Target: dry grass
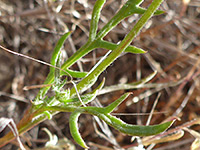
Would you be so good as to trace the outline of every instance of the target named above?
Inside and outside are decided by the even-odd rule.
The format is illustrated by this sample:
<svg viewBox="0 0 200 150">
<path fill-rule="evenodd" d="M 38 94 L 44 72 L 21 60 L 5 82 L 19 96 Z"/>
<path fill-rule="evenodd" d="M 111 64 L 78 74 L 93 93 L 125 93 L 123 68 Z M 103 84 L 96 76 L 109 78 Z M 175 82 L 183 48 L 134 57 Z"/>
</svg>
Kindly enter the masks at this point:
<svg viewBox="0 0 200 150">
<path fill-rule="evenodd" d="M 127 54 L 121 57 L 112 65 L 108 69 L 102 76 L 106 76 L 106 85 L 136 81 L 150 74 L 155 70 L 159 71 L 156 77 L 151 81 L 155 86 L 151 88 L 133 90 L 134 96 L 138 98 L 139 102 L 134 103 L 135 98 L 131 97 L 124 103 L 119 108 L 116 112 L 130 113 L 131 115 L 119 116 L 127 122 L 137 124 L 145 124 L 149 115 L 134 115 L 131 113 L 149 113 L 151 110 L 157 95 L 159 91 L 162 94 L 155 108 L 155 112 L 161 112 L 161 114 L 153 115 L 150 124 L 160 123 L 163 119 L 172 116 L 177 116 L 181 118 L 181 121 L 177 121 L 174 126 L 180 125 L 198 117 L 200 110 L 200 56 L 200 0 L 191 0 L 188 4 L 186 0 L 168 0 L 162 4 L 161 9 L 166 11 L 166 14 L 155 17 L 149 22 L 137 38 L 133 42 L 133 44 L 146 50 L 148 50 L 148 54 L 138 55 Z M 66 55 L 66 59 L 74 53 L 87 40 L 89 28 L 89 20 L 94 2 L 94 0 L 71 0 L 58 2 L 37 0 L 22 1 L 2 0 L 0 3 L 0 44 L 8 48 L 44 61 L 49 62 L 55 44 L 61 34 L 69 30 L 74 31 L 65 45 Z M 1 50 L 0 53 L 0 116 L 11 118 L 18 122 L 29 104 L 36 94 L 38 90 L 23 91 L 23 86 L 42 84 L 48 72 L 48 67 L 29 60 L 14 56 Z M 61 113 L 53 117 L 51 121 L 45 121 L 30 131 L 24 134 L 21 139 L 29 148 L 34 149 L 44 146 L 44 144 L 48 139 L 47 134 L 41 128 L 47 128 L 61 139 L 65 137 L 72 139 L 69 133 L 68 122 L 69 113 Z M 110 130 L 113 136 L 103 134 L 109 139 L 100 138 L 102 133 L 98 125 L 99 133 L 94 127 L 94 120 L 89 116 L 85 115 L 80 118 L 80 131 L 86 142 L 90 142 L 91 149 L 101 149 L 112 148 L 112 140 L 116 141 L 116 145 L 120 145 L 120 147 L 130 147 L 132 144 L 129 137 L 122 134 L 110 128 Z M 118 43 L 133 25 L 138 16 L 135 15 L 119 24 L 113 31 L 106 36 L 106 40 Z M 191 135 L 186 132 L 183 138 L 177 141 L 156 145 L 154 149 L 160 150 L 175 149 L 188 150 L 194 139 Z M 104 7 L 99 25 L 100 29 L 115 13 L 122 4 L 124 0 L 108 0 Z M 99 57 L 106 53 L 106 50 L 99 49 L 88 55 L 77 64 L 72 69 L 88 71 L 94 64 Z M 101 104 L 106 105 L 120 96 L 125 91 L 120 91 L 98 97 Z M 17 149 L 14 142 L 2 149 Z M 143 4 L 145 8 L 149 4 L 150 0 L 146 0 Z M 191 128 L 199 132 L 200 126 L 196 126 Z M 177 83 L 180 79 L 184 81 L 175 86 L 171 83 Z M 5 135 L 4 131 L 1 136 Z"/>
</svg>

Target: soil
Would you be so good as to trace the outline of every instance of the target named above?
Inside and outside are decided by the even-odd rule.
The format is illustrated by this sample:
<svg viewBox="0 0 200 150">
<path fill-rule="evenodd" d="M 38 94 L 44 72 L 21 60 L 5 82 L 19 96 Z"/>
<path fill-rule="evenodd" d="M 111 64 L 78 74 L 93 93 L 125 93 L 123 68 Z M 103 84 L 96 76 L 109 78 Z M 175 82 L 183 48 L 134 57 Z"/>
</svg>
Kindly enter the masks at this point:
<svg viewBox="0 0 200 150">
<path fill-rule="evenodd" d="M 181 125 L 199 117 L 200 107 L 200 43 L 200 2 L 197 0 L 188 1 L 184 0 L 168 1 L 163 2 L 160 9 L 165 11 L 165 13 L 154 17 L 146 24 L 144 28 L 131 44 L 147 51 L 147 54 L 135 54 L 125 53 L 116 60 L 99 78 L 98 83 L 105 77 L 106 81 L 105 86 L 115 85 L 121 83 L 131 83 L 146 77 L 157 70 L 157 74 L 152 80 L 148 82 L 148 86 L 141 88 L 125 90 L 121 90 L 98 96 L 99 102 L 104 106 L 106 106 L 118 98 L 124 93 L 129 91 L 134 93 L 114 112 L 122 114 L 116 115 L 126 122 L 133 124 L 146 125 L 149 116 L 151 111 L 156 104 L 150 124 L 157 124 L 173 116 L 179 117 L 181 120 L 175 122 L 171 128 Z M 56 43 L 61 35 L 68 31 L 73 31 L 70 37 L 65 43 L 63 50 L 63 61 L 67 59 L 87 41 L 89 32 L 90 17 L 95 0 L 68 0 L 63 1 L 45 0 L 30 0 L 26 1 L 22 0 L 15 1 L 11 0 L 0 0 L 0 45 L 1 45 L 11 50 L 46 62 L 50 62 L 51 56 Z M 11 54 L 1 49 L 0 52 L 0 117 L 12 118 L 16 124 L 20 121 L 25 111 L 34 99 L 39 89 L 24 90 L 25 86 L 42 85 L 49 71 L 49 67 L 47 66 L 20 56 Z M 51 133 L 56 135 L 61 145 L 56 148 L 65 149 L 73 149 L 73 145 L 78 149 L 83 149 L 75 143 L 69 132 L 69 113 L 60 113 L 54 116 L 52 120 L 46 120 L 21 136 L 20 139 L 27 149 L 45 149 L 45 144 L 49 139 L 48 133 L 44 132 L 43 128 L 47 128 Z M 137 140 L 131 142 L 131 137 L 118 132 L 109 126 L 105 134 L 98 123 L 92 116 L 86 115 L 82 115 L 79 120 L 80 130 L 82 136 L 86 143 L 94 150 L 107 149 L 127 149 L 136 145 Z M 186 131 L 182 138 L 168 142 L 157 144 L 151 149 L 158 150 L 189 150 L 195 138 L 191 131 Z M 137 21 L 140 15 L 133 15 L 123 21 L 103 39 L 116 43 L 120 42 Z M 79 63 L 72 66 L 70 69 L 84 71 L 89 71 L 101 56 L 105 55 L 108 50 L 100 49 L 96 49 L 81 59 Z M 124 2 L 123 0 L 107 0 L 103 8 L 99 25 L 100 30 L 117 11 L 121 7 Z M 1 148 L 3 150 L 14 150 L 18 148 L 18 142 L 14 141 Z M 147 8 L 152 0 L 145 0 L 141 5 Z M 0 134 L 2 138 L 10 129 L 7 127 Z M 190 128 L 199 132 L 200 126 L 196 125 Z M 155 105 L 156 99 L 159 93 L 162 94 Z"/>
</svg>

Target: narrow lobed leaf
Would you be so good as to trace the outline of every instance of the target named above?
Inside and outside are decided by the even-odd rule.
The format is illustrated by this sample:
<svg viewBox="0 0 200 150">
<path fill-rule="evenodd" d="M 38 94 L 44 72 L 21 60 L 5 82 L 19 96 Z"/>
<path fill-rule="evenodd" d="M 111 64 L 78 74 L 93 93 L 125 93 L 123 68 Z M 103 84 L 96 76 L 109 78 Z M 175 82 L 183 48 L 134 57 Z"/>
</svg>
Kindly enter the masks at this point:
<svg viewBox="0 0 200 150">
<path fill-rule="evenodd" d="M 104 109 L 105 108 L 95 107 L 82 107 L 79 109 L 81 109 L 90 114 L 95 115 L 99 118 L 106 122 L 109 125 L 119 131 L 128 135 L 135 136 L 149 136 L 158 134 L 164 131 L 170 127 L 173 123 L 175 120 L 175 119 L 171 121 L 160 124 L 154 125 L 144 126 L 128 124 L 123 121 L 120 119 L 116 117 L 106 113 Z"/>
<path fill-rule="evenodd" d="M 98 116 L 102 119 L 102 117 L 104 121 L 111 126 L 116 129 L 123 133 L 128 134 L 126 135 L 137 136 L 146 136 L 155 135 L 160 133 L 164 131 L 170 127 L 174 121 L 172 121 L 156 125 L 144 126 L 134 125 L 128 124 L 124 122 L 121 120 L 120 119 L 108 114 L 107 114 L 103 116 L 102 115 Z"/>
<path fill-rule="evenodd" d="M 98 24 L 100 16 L 100 12 L 103 7 L 103 6 L 106 1 L 107 0 L 97 0 L 94 6 L 92 16 L 90 23 L 90 28 L 89 37 L 88 41 L 93 41 L 96 37 L 96 33 L 98 28 Z"/>
<path fill-rule="evenodd" d="M 125 94 L 120 97 L 120 98 L 116 100 L 112 103 L 106 107 L 104 108 L 105 112 L 106 113 L 110 113 L 119 105 L 132 93 L 125 93 Z"/>
<path fill-rule="evenodd" d="M 95 41 L 95 43 L 91 46 L 95 46 L 92 48 L 103 48 L 109 50 L 115 50 L 117 48 L 118 44 L 116 44 L 102 40 L 99 40 Z M 128 46 L 125 50 L 125 52 L 128 52 L 136 54 L 141 54 L 146 53 L 146 51 L 140 48 L 133 46 Z"/>
<path fill-rule="evenodd" d="M 44 113 L 47 117 L 50 121 L 52 119 L 52 115 L 49 111 L 45 111 Z"/>
<path fill-rule="evenodd" d="M 82 72 L 69 69 L 65 69 L 66 72 L 62 71 L 61 72 L 60 76 L 61 74 L 61 76 L 70 74 L 72 77 L 77 78 L 84 78 L 87 74 L 89 72 Z M 67 71 L 68 74 L 66 74 Z"/>
<path fill-rule="evenodd" d="M 62 102 L 67 106 L 77 106 L 75 107 L 82 105 L 82 104 L 79 99 L 78 97 L 74 97 L 76 98 L 65 99 L 59 100 Z M 97 94 L 95 93 L 93 94 L 87 94 L 80 96 L 81 100 L 82 100 L 83 104 L 86 104 L 94 100 L 95 99 Z"/>
<path fill-rule="evenodd" d="M 76 142 L 78 144 L 82 147 L 84 148 L 88 148 L 88 147 L 82 138 L 78 130 L 78 118 L 81 114 L 81 112 L 79 111 L 76 111 L 72 112 L 70 116 L 69 121 L 70 132 L 73 138 Z"/>
<path fill-rule="evenodd" d="M 135 13 L 139 14 L 143 14 L 146 10 L 146 9 L 141 7 L 137 7 L 137 10 L 136 8 Z M 166 12 L 161 10 L 156 10 L 154 14 L 155 15 L 160 15 Z"/>
<path fill-rule="evenodd" d="M 131 30 L 121 42 L 114 51 L 111 52 L 98 66 L 83 79 L 77 84 L 77 91 L 81 93 L 81 92 L 85 91 L 89 88 L 95 83 L 98 78 L 98 77 L 110 64 L 114 62 L 117 58 L 129 45 L 132 41 L 134 39 L 145 24 L 151 17 L 158 7 L 161 4 L 162 0 L 157 0 L 153 1 L 147 10 L 142 16 Z M 75 93 L 75 89 L 74 87 L 71 91 L 71 95 L 73 95 Z M 98 40 L 102 38 L 97 39 Z"/>
<path fill-rule="evenodd" d="M 146 10 L 147 9 L 141 8 L 139 5 L 145 0 L 128 0 L 123 6 L 109 22 L 98 32 L 96 39 L 101 39 L 111 30 L 124 19 L 134 14 L 144 14 Z M 163 13 L 163 11 L 158 10 L 153 14 L 158 15 Z"/>
<path fill-rule="evenodd" d="M 96 98 L 97 95 L 99 90 L 102 89 L 103 86 L 105 82 L 105 79 L 103 79 L 99 86 L 90 93 L 86 94 L 81 96 L 81 101 L 82 99 L 83 104 L 86 104 L 92 101 Z M 78 97 L 74 98 L 68 99 L 61 101 L 64 102 L 66 106 L 80 106 L 82 104 L 79 99 Z"/>
<path fill-rule="evenodd" d="M 105 87 L 101 90 L 99 91 L 98 95 L 100 95 L 116 91 L 121 90 L 133 89 L 140 88 L 144 87 L 145 83 L 146 83 L 152 79 L 157 73 L 157 71 L 154 72 L 148 76 L 136 82 L 124 84 L 119 84 Z"/>
<path fill-rule="evenodd" d="M 57 61 L 59 57 L 61 50 L 62 47 L 64 43 L 67 38 L 71 33 L 72 32 L 68 32 L 66 33 L 61 37 L 57 43 L 53 53 L 52 56 L 51 61 L 51 65 L 56 66 Z M 50 70 L 50 72 L 54 72 L 55 68 L 51 67 Z"/>
<path fill-rule="evenodd" d="M 52 56 L 51 61 L 51 65 L 56 66 L 57 61 L 60 56 L 59 57 L 61 49 L 65 41 L 70 34 L 72 32 L 68 32 L 66 33 L 61 37 L 57 43 L 53 53 Z M 54 79 L 55 68 L 51 67 L 50 70 L 50 71 L 44 83 L 45 84 L 49 84 L 53 83 Z M 41 98 L 44 97 L 45 93 L 46 94 L 50 87 L 44 87 L 42 88 L 41 88 L 37 95 L 35 99 L 35 103 L 37 103 L 38 100 L 39 102 Z"/>
</svg>

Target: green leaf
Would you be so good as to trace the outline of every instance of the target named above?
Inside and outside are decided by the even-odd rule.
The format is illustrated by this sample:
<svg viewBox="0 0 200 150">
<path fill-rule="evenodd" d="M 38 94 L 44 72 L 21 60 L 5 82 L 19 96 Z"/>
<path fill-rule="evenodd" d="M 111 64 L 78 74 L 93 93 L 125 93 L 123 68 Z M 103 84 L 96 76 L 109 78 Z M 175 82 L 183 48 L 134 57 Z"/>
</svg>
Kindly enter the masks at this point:
<svg viewBox="0 0 200 150">
<path fill-rule="evenodd" d="M 55 91 L 56 95 L 55 96 L 56 100 L 60 101 L 61 102 L 66 102 L 64 101 L 70 98 L 70 91 L 71 90 L 67 89 L 63 91 Z"/>
<path fill-rule="evenodd" d="M 74 78 L 84 78 L 87 75 L 88 72 L 80 72 L 80 71 L 70 70 L 70 69 L 65 69 L 66 72 L 63 71 L 61 71 L 61 76 L 70 74 L 72 77 L 74 77 Z M 66 72 L 68 72 L 66 73 Z M 68 73 L 68 74 L 67 73 Z"/>
<path fill-rule="evenodd" d="M 61 58 L 61 52 L 58 56 L 56 64 L 56 67 L 58 67 L 58 68 L 54 68 L 55 72 L 54 73 L 54 83 L 57 85 L 59 85 L 61 81 L 60 76 L 60 69 L 57 69 L 60 68 Z"/>
<path fill-rule="evenodd" d="M 52 114 L 48 111 L 47 111 L 42 112 L 46 115 L 49 120 L 53 119 L 52 118 Z"/>
<path fill-rule="evenodd" d="M 98 48 L 103 48 L 109 50 L 115 50 L 117 48 L 118 44 L 116 44 L 102 40 L 97 40 L 96 39 L 95 44 L 91 45 L 95 47 L 91 47 L 91 49 Z M 131 52 L 129 53 L 140 54 L 145 53 L 147 52 L 143 50 L 143 49 L 135 47 L 136 46 L 128 46 L 125 50 L 125 52 Z"/>
<path fill-rule="evenodd" d="M 58 93 L 62 92 L 62 88 L 66 85 L 68 79 L 66 78 L 62 81 L 61 82 L 60 78 L 56 80 L 60 81 L 58 82 L 55 81 L 55 85 L 52 86 L 52 90 L 56 92 L 57 93 Z"/>
<path fill-rule="evenodd" d="M 79 111 L 75 111 L 73 112 L 72 112 L 70 116 L 69 121 L 70 132 L 73 138 L 76 142 L 78 144 L 84 148 L 88 148 L 88 147 L 82 138 L 78 130 L 78 118 L 81 114 L 81 112 Z"/>
<path fill-rule="evenodd" d="M 134 9 L 135 11 L 135 6 L 140 4 L 143 0 L 129 0 L 117 13 L 100 31 L 97 34 L 94 41 L 92 43 L 91 40 L 87 40 L 89 41 L 84 45 L 75 53 L 62 65 L 62 69 L 64 69 L 68 68 L 72 65 L 79 59 L 87 54 L 91 51 L 92 51 L 94 47 L 94 42 L 95 44 L 96 40 L 100 40 L 111 30 L 125 18 L 134 14 L 135 13 L 128 12 Z M 94 31 L 91 34 L 93 33 L 94 35 L 95 28 L 91 30 Z M 91 39 L 93 39 L 92 36 Z M 95 22 L 94 24 L 96 24 Z"/>
<path fill-rule="evenodd" d="M 153 1 L 152 3 L 135 25 L 131 30 L 121 42 L 116 48 L 116 49 L 109 54 L 98 66 L 83 79 L 78 83 L 76 87 L 77 89 L 80 93 L 86 90 L 92 86 L 96 81 L 97 80 L 99 75 L 112 63 L 117 59 L 117 58 L 129 45 L 132 41 L 134 39 L 145 24 L 152 16 L 155 11 L 156 11 L 157 7 L 161 4 L 162 0 L 157 0 L 159 1 Z M 70 92 L 72 96 L 75 92 L 76 92 L 74 88 Z M 97 35 L 98 39 L 97 40 L 101 39 L 102 35 Z M 118 17 L 120 17 L 119 15 Z"/>
<path fill-rule="evenodd" d="M 140 0 L 129 0 L 120 10 L 98 33 L 95 39 L 99 40 L 100 39 L 101 39 L 120 22 L 126 17 L 132 15 L 136 9 L 140 7 L 138 5 L 144 1 Z M 91 51 L 93 50 L 88 47 L 93 47 L 95 46 L 90 46 L 94 43 L 88 42 L 83 46 L 73 55 L 63 64 L 61 68 L 64 69 L 65 69 L 69 67 L 74 64 L 77 60 L 84 56 Z M 49 87 L 45 87 L 47 88 L 42 88 L 36 98 L 36 100 L 40 100 L 46 93 L 48 91 Z M 53 74 L 54 73 L 50 72 L 45 82 L 45 84 L 50 84 L 53 82 L 54 78 Z M 90 80 L 91 85 L 96 81 L 97 77 L 95 78 L 91 79 Z M 95 26 L 91 33 L 94 33 L 95 29 L 96 31 Z M 132 49 L 129 51 L 135 52 L 136 49 Z M 138 51 L 136 51 L 136 53 L 143 52 L 140 50 Z M 144 22 L 139 24 L 142 24 L 146 21 L 142 21 Z M 100 6 L 98 9 L 100 10 Z M 146 13 L 149 14 L 149 13 L 150 12 Z M 98 22 L 94 23 L 95 24 Z M 95 42 L 94 40 L 93 42 Z"/>
<path fill-rule="evenodd" d="M 135 13 L 139 14 L 143 14 L 146 10 L 146 9 L 141 7 L 137 7 L 135 10 Z M 156 15 L 160 15 L 164 13 L 165 13 L 165 11 L 159 10 L 158 10 L 153 14 Z"/>
<path fill-rule="evenodd" d="M 120 97 L 120 98 L 116 100 L 112 103 L 103 109 L 106 110 L 103 112 L 108 113 L 110 113 L 119 105 L 132 93 L 125 93 L 125 94 Z"/>
<path fill-rule="evenodd" d="M 101 90 L 105 82 L 105 79 L 103 79 L 99 86 L 90 93 L 86 94 L 81 96 L 81 99 L 84 104 L 86 104 L 94 100 L 96 97 L 99 91 L 100 90 Z M 79 99 L 80 98 L 76 97 L 74 98 L 68 99 L 61 101 L 64 102 L 66 106 L 78 106 L 82 105 L 82 104 Z"/>
<path fill-rule="evenodd" d="M 121 120 L 120 119 L 108 114 L 104 114 L 106 115 L 102 115 L 104 121 L 111 126 L 116 129 L 123 133 L 128 134 L 126 135 L 137 136 L 146 136 L 155 135 L 160 133 L 164 131 L 170 127 L 174 121 L 172 121 L 156 125 L 144 126 L 134 125 L 128 124 L 124 122 Z M 101 115 L 98 117 L 101 118 Z"/>
<path fill-rule="evenodd" d="M 70 34 L 72 32 L 68 32 L 66 33 L 61 37 L 57 43 L 53 53 L 52 56 L 51 61 L 51 65 L 56 66 L 56 64 L 60 56 L 59 57 L 61 50 L 61 49 L 65 41 Z M 51 67 L 50 70 L 50 71 L 44 83 L 45 84 L 49 84 L 53 83 L 54 79 L 55 72 L 55 68 Z M 45 87 L 41 88 L 36 97 L 35 100 L 36 103 L 42 99 L 49 89 L 51 87 Z"/>
<path fill-rule="evenodd" d="M 64 99 L 59 100 L 62 102 L 67 106 L 78 106 L 82 105 L 82 104 L 77 96 L 76 98 Z M 83 104 L 86 104 L 90 102 L 95 98 L 97 94 L 95 93 L 93 94 L 87 94 L 80 96 L 81 100 L 82 100 Z"/>
<path fill-rule="evenodd" d="M 166 130 L 167 129 L 172 125 L 175 120 L 167 122 L 160 124 L 155 125 L 145 126 L 136 125 L 128 124 L 118 118 L 107 113 L 104 108 L 96 107 L 81 107 L 80 110 L 82 109 L 83 110 L 87 113 L 94 115 L 106 122 L 106 123 L 114 128 L 119 131 L 128 135 L 135 136 L 146 136 L 155 135 L 160 133 Z"/>
<path fill-rule="evenodd" d="M 151 80 L 157 73 L 157 71 L 154 72 L 148 76 L 136 82 L 124 84 L 120 84 L 108 86 L 103 88 L 103 89 L 99 91 L 98 95 L 100 95 L 116 91 L 121 90 L 135 89 L 143 87 L 143 85 Z"/>
<path fill-rule="evenodd" d="M 67 38 L 71 33 L 72 32 L 68 32 L 66 33 L 61 37 L 57 43 L 53 53 L 52 56 L 51 61 L 51 65 L 56 66 L 56 64 L 58 60 L 61 50 L 62 47 L 64 43 Z M 50 72 L 54 72 L 55 68 L 51 67 L 50 70 Z"/>
<path fill-rule="evenodd" d="M 142 0 L 128 0 L 123 6 L 109 22 L 99 31 L 96 37 L 96 39 L 101 39 L 111 30 L 124 19 L 134 14 L 144 14 L 146 10 L 146 9 L 139 7 L 139 5 L 144 1 Z M 155 13 L 156 15 L 161 14 L 164 12 L 162 11 L 156 11 Z"/>
<path fill-rule="evenodd" d="M 88 41 L 93 41 L 95 39 L 97 30 L 98 28 L 98 23 L 100 15 L 100 12 L 103 6 L 106 1 L 107 0 L 97 0 L 94 6 L 91 20 L 90 24 L 90 28 L 89 37 Z"/>
</svg>

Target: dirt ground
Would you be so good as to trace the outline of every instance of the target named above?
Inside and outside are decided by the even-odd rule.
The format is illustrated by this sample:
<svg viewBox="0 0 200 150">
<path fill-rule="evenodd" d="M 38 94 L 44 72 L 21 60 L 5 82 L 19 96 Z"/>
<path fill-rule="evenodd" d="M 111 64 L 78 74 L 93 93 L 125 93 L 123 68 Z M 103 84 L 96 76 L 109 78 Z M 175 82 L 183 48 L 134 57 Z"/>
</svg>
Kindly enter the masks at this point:
<svg viewBox="0 0 200 150">
<path fill-rule="evenodd" d="M 118 115 L 121 119 L 128 123 L 145 125 L 158 93 L 162 93 L 155 108 L 150 124 L 156 124 L 161 122 L 168 117 L 175 116 L 180 117 L 181 120 L 175 122 L 172 128 L 181 125 L 199 117 L 200 113 L 200 4 L 200 0 L 165 0 L 159 9 L 166 10 L 165 14 L 154 17 L 147 23 L 142 31 L 131 44 L 148 51 L 148 53 L 139 55 L 129 54 L 125 54 L 115 61 L 99 78 L 99 82 L 104 77 L 106 77 L 106 86 L 122 83 L 130 83 L 141 79 L 151 74 L 154 70 L 158 71 L 157 75 L 149 82 L 151 87 L 128 90 L 122 90 L 108 94 L 104 94 L 98 97 L 100 103 L 105 106 L 121 96 L 125 91 L 133 91 L 133 96 L 129 97 L 114 113 L 126 113 L 126 115 Z M 11 0 L 0 0 L 0 44 L 5 47 L 12 50 L 46 62 L 50 61 L 52 52 L 57 41 L 62 34 L 68 31 L 74 31 L 66 42 L 64 48 L 65 60 L 69 57 L 87 41 L 89 30 L 89 23 L 92 10 L 95 0 L 66 0 L 62 1 L 46 0 L 19 0 L 15 1 Z M 22 117 L 24 112 L 28 107 L 40 89 L 27 90 L 23 90 L 24 86 L 39 85 L 43 83 L 49 71 L 49 67 L 45 65 L 6 52 L 1 49 L 0 52 L 0 117 L 14 118 L 15 123 L 18 123 Z M 82 115 L 79 120 L 80 124 L 80 131 L 83 138 L 92 150 L 103 149 L 107 150 L 114 149 L 114 142 L 116 149 L 126 149 L 132 147 L 135 142 L 131 142 L 131 137 L 118 132 L 110 127 L 107 131 L 112 135 L 104 134 L 95 119 L 88 115 Z M 62 145 L 63 149 L 68 144 L 75 145 L 77 149 L 81 149 L 74 141 L 69 132 L 69 124 L 68 126 L 69 113 L 60 113 L 54 116 L 52 120 L 46 120 L 21 136 L 22 143 L 29 149 L 42 149 L 49 138 L 48 134 L 42 128 L 47 128 L 51 133 L 56 135 L 61 143 L 63 139 L 68 139 L 72 142 L 67 141 Z M 152 149 L 157 150 L 188 150 L 195 139 L 191 132 L 185 131 L 184 136 L 180 139 L 155 145 Z M 104 39 L 116 43 L 120 41 L 133 26 L 139 15 L 135 15 L 126 19 L 110 32 Z M 100 30 L 123 4 L 125 0 L 107 0 L 102 11 L 99 27 Z M 72 66 L 71 69 L 89 71 L 101 55 L 104 55 L 107 51 L 102 49 L 98 49 L 83 58 L 80 63 Z M 18 148 L 16 140 L 0 149 L 5 150 L 14 150 Z M 145 0 L 141 6 L 147 7 L 150 4 L 151 0 Z M 196 125 L 190 128 L 196 131 L 200 132 L 200 126 Z M 4 136 L 9 130 L 7 127 L 3 132 L 0 133 L 0 137 Z"/>
</svg>

